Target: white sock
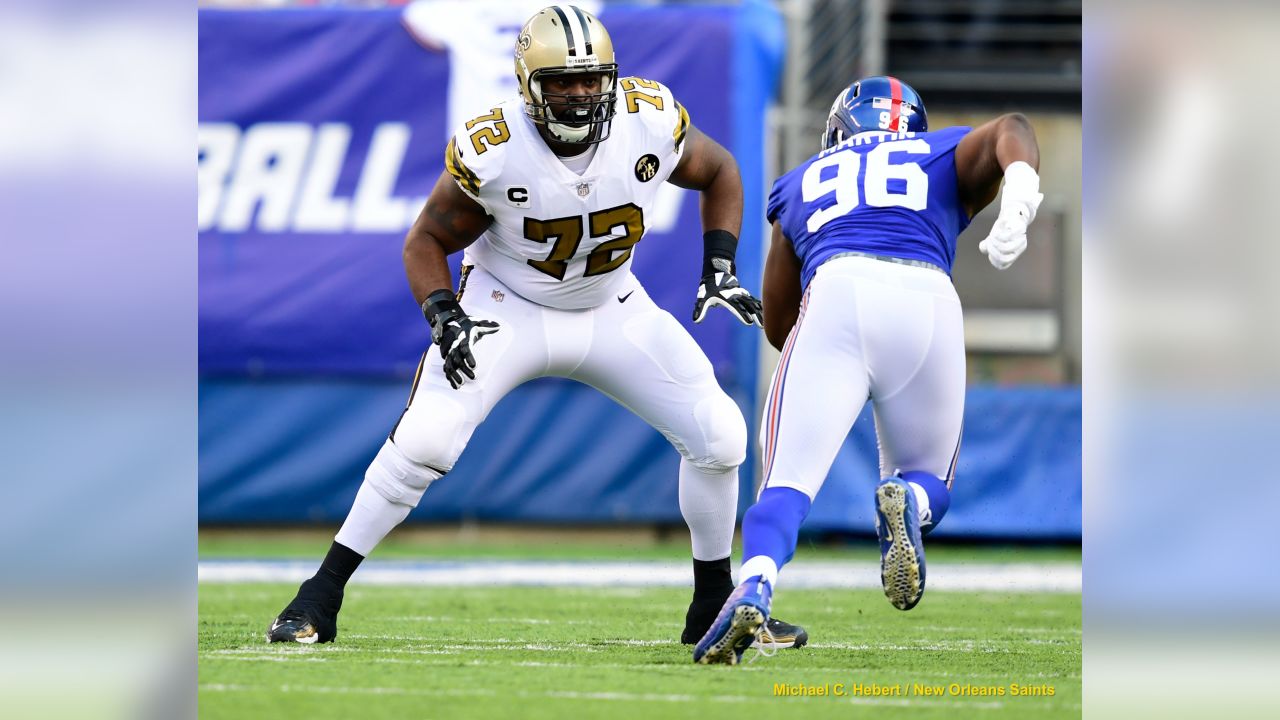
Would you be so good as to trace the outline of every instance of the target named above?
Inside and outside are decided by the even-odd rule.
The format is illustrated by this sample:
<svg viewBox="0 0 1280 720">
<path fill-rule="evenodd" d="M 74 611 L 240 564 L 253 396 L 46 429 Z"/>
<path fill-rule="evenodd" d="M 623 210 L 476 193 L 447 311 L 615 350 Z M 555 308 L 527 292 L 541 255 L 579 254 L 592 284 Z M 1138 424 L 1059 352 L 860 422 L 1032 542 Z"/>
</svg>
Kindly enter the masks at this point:
<svg viewBox="0 0 1280 720">
<path fill-rule="evenodd" d="M 703 470 L 682 458 L 679 473 L 679 503 L 682 514 L 690 530 L 693 558 L 697 560 L 719 560 L 730 556 L 736 519 L 738 491 L 738 471 L 736 467 L 726 471 L 714 472 Z"/>
<path fill-rule="evenodd" d="M 776 588 L 779 569 L 773 559 L 764 555 L 760 555 L 747 559 L 741 566 L 739 574 L 739 584 L 753 577 L 758 576 L 769 582 L 771 587 Z"/>
<path fill-rule="evenodd" d="M 366 557 L 386 535 L 406 518 L 413 507 L 389 501 L 364 481 L 359 489 L 351 510 L 335 538 L 337 542 Z"/>
</svg>

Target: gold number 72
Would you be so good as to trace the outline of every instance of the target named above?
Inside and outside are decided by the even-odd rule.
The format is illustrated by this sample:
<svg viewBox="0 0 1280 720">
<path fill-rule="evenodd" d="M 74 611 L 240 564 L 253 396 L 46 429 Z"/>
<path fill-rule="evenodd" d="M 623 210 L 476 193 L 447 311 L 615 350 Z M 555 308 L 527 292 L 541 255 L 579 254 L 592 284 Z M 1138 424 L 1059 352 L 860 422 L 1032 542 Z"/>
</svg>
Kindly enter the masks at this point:
<svg viewBox="0 0 1280 720">
<path fill-rule="evenodd" d="M 469 136 L 477 155 L 482 154 L 491 146 L 495 146 L 503 143 L 510 139 L 509 129 L 504 120 L 501 108 L 493 108 L 491 113 L 476 118 L 466 123 L 466 129 L 471 132 L 477 124 L 493 121 L 494 125 L 483 127 Z"/>
<path fill-rule="evenodd" d="M 592 238 L 608 236 L 620 225 L 626 230 L 624 236 L 601 243 L 588 255 L 583 278 L 608 273 L 624 265 L 630 257 L 632 248 L 641 238 L 644 228 L 642 208 L 634 204 L 627 204 L 589 214 L 587 220 Z M 524 236 L 530 240 L 542 243 L 552 242 L 552 252 L 544 259 L 526 261 L 530 266 L 559 280 L 564 279 L 569 264 L 582 242 L 584 225 L 582 216 L 571 216 L 549 220 L 538 220 L 526 217 L 524 223 Z"/>
</svg>

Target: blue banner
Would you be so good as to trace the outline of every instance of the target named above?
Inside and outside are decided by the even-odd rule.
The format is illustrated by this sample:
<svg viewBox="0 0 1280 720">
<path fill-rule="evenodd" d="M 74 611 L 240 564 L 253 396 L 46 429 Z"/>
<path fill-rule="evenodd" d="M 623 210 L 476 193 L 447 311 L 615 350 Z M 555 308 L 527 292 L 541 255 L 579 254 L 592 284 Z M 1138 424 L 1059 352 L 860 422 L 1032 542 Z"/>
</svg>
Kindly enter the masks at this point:
<svg viewBox="0 0 1280 720">
<path fill-rule="evenodd" d="M 516 92 L 510 58 L 518 21 L 478 14 L 467 16 L 467 38 L 491 38 L 493 54 L 476 57 L 475 42 L 452 50 L 448 44 L 460 21 L 435 12 L 411 22 L 397 10 L 205 11 L 200 12 L 199 299 L 200 367 L 203 373 L 246 376 L 323 375 L 409 376 L 428 340 L 428 330 L 409 292 L 401 259 L 403 238 L 443 168 L 443 150 L 454 123 Z M 735 148 L 732 86 L 736 8 L 669 9 L 610 7 L 600 17 L 612 33 L 621 73 L 665 82 L 688 110 L 695 126 L 747 159 L 760 158 L 762 147 Z M 752 354 L 726 313 L 694 327 L 690 319 L 701 263 L 701 233 L 696 193 L 670 189 L 650 232 L 635 251 L 634 271 L 657 302 L 686 324 L 712 360 L 721 378 L 744 389 L 754 385 Z M 756 136 L 760 134 L 772 77 L 767 72 L 750 92 Z M 743 259 L 747 276 L 758 275 L 758 256 L 750 251 Z M 763 185 L 762 166 L 756 161 L 750 184 Z M 755 250 L 761 238 L 747 236 L 742 244 Z M 500 63 L 498 82 L 485 68 Z"/>
</svg>

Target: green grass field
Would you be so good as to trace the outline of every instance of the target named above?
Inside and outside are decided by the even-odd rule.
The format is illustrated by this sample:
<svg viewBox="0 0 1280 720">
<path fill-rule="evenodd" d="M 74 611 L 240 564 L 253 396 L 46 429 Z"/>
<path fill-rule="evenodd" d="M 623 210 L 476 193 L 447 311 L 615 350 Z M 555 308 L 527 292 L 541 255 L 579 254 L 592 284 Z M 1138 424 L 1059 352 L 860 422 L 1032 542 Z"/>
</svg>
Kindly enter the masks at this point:
<svg viewBox="0 0 1280 720">
<path fill-rule="evenodd" d="M 827 718 L 891 712 L 896 717 L 1079 717 L 1081 699 L 1081 605 L 1079 593 L 928 592 L 919 607 L 907 613 L 894 610 L 877 590 L 779 590 L 774 614 L 807 627 L 813 640 L 808 648 L 782 651 L 740 667 L 704 667 L 691 664 L 690 648 L 677 643 L 689 592 L 681 588 L 595 588 L 399 587 L 354 585 L 347 590 L 337 643 L 321 646 L 269 645 L 262 639 L 267 625 L 297 588 L 292 584 L 201 584 L 199 602 L 199 709 L 202 718 L 591 718 L 710 718 L 763 708 L 769 717 Z M 286 557 L 301 544 L 318 560 L 327 538 L 237 535 L 238 541 L 201 536 L 201 557 Z M 471 557 L 584 558 L 600 551 L 556 539 L 542 543 L 470 542 Z M 1034 560 L 1010 549 L 941 548 L 931 572 L 943 573 L 946 562 Z M 616 560 L 633 552 L 645 558 L 688 552 L 672 545 L 609 548 L 604 556 Z M 845 696 L 775 696 L 775 685 L 837 688 L 842 683 Z M 902 687 L 902 696 L 853 695 L 854 684 Z M 1079 561 L 1079 549 L 1044 551 L 1046 562 Z M 1053 688 L 1053 696 L 1013 696 L 1012 685 Z M 1004 688 L 1004 696 L 958 695 L 970 687 Z M 467 554 L 439 542 L 441 558 Z M 941 690 L 942 696 L 920 695 L 925 686 Z M 851 555 L 865 560 L 865 548 Z"/>
</svg>

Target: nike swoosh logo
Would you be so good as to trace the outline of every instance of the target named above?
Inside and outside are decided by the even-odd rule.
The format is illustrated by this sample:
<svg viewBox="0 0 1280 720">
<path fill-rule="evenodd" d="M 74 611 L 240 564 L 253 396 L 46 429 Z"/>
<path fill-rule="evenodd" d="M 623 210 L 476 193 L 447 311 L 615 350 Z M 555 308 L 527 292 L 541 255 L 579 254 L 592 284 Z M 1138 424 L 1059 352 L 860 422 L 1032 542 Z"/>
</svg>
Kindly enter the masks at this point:
<svg viewBox="0 0 1280 720">
<path fill-rule="evenodd" d="M 621 303 L 625 302 L 634 292 L 634 290 L 624 295 L 618 297 L 618 301 Z"/>
</svg>

